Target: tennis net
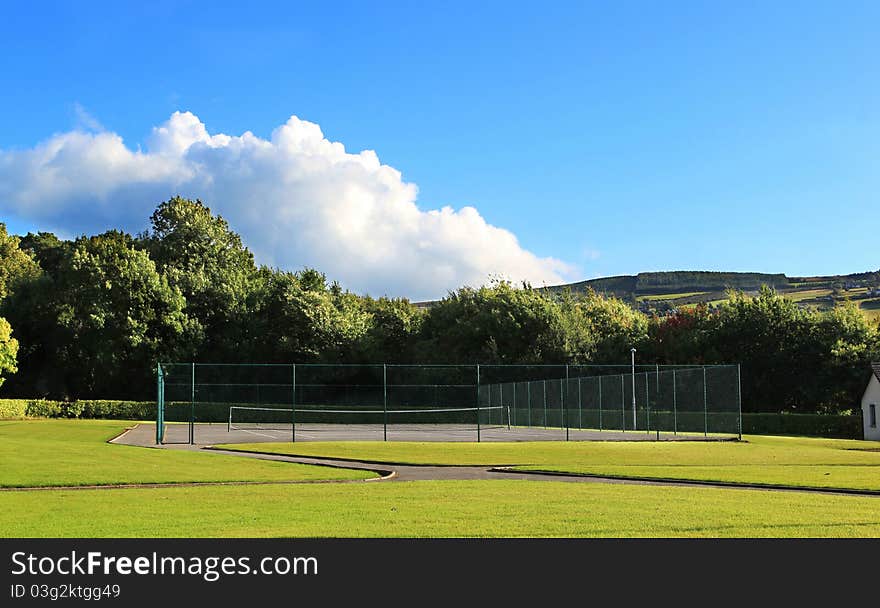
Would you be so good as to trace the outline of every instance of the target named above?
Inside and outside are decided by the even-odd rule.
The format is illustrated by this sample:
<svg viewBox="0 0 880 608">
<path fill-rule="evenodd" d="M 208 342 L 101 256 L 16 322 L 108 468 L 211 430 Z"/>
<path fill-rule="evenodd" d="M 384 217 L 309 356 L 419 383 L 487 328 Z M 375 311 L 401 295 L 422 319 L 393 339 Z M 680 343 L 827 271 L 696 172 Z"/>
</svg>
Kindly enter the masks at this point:
<svg viewBox="0 0 880 608">
<path fill-rule="evenodd" d="M 388 409 L 288 408 L 241 406 L 229 406 L 227 431 L 286 431 L 295 435 L 297 431 L 313 433 L 325 431 L 339 434 L 349 432 L 359 434 L 372 432 L 382 434 L 391 431 L 434 432 L 476 432 L 480 430 L 510 428 L 509 407 L 501 406 L 474 408 L 451 408 Z"/>
</svg>

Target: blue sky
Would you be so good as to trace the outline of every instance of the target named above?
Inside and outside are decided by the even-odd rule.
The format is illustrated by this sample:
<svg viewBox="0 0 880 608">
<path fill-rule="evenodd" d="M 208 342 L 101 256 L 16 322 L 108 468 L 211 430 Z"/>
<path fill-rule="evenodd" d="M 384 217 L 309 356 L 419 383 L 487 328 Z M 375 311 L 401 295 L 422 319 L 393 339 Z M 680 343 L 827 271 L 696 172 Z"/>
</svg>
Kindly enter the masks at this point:
<svg viewBox="0 0 880 608">
<path fill-rule="evenodd" d="M 255 2 L 33 3 L 6 8 L 0 31 L 0 154 L 12 161 L 57 135 L 74 131 L 117 133 L 130 151 L 149 150 L 151 133 L 176 111 L 193 113 L 209 134 L 242 135 L 246 130 L 265 141 L 293 115 L 319 125 L 326 140 L 342 143 L 349 154 L 374 149 L 380 162 L 402 172 L 402 181 L 419 187 L 415 203 L 421 211 L 473 206 L 486 225 L 507 229 L 552 278 L 570 280 L 651 270 L 698 269 L 785 272 L 791 275 L 857 272 L 880 267 L 876 255 L 880 153 L 880 4 L 841 2 L 617 2 L 317 3 Z M 87 184 L 75 187 L 49 204 L 0 188 L 0 218 L 15 232 L 47 228 L 71 234 L 108 228 L 115 220 L 133 230 L 150 215 L 133 203 L 121 211 L 102 213 L 90 202 Z M 407 293 L 406 284 L 388 284 L 388 267 L 361 268 L 370 281 L 347 280 L 352 287 L 397 295 L 434 296 L 426 286 Z M 148 197 L 146 209 L 177 192 L 162 193 L 175 177 L 143 189 L 118 180 L 96 197 Z M 283 255 L 277 237 L 262 253 L 267 262 L 285 266 L 326 262 L 329 269 L 343 272 L 341 262 L 299 252 Z M 443 243 L 430 258 L 435 265 L 449 247 L 462 249 L 452 261 L 463 259 L 470 245 Z M 447 283 L 494 267 L 486 265 L 447 275 Z M 485 239 L 481 232 L 461 229 L 450 240 Z M 237 217 L 236 200 L 218 201 L 225 216 Z M 244 217 L 245 236 L 261 242 L 259 230 Z M 26 188 L 20 165 L 6 183 Z M 191 180 L 180 191 L 199 194 Z M 290 240 L 305 226 L 291 223 Z M 412 240 L 434 239 L 422 230 Z"/>
</svg>

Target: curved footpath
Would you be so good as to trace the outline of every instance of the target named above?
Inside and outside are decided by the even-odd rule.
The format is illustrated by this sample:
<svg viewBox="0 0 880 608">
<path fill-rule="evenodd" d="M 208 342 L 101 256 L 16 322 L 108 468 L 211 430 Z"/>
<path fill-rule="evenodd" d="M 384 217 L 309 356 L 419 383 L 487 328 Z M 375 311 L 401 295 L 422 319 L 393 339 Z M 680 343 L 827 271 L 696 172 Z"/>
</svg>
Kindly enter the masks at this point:
<svg viewBox="0 0 880 608">
<path fill-rule="evenodd" d="M 143 484 L 132 487 L 149 487 L 183 485 L 242 485 L 276 483 L 354 483 L 392 481 L 451 480 L 516 480 L 619 484 L 737 489 L 772 491 L 803 492 L 845 495 L 880 496 L 880 491 L 872 490 L 821 488 L 808 488 L 793 486 L 746 484 L 727 482 L 633 478 L 539 471 L 524 472 L 512 470 L 512 466 L 439 466 L 402 464 L 333 458 L 291 456 L 249 451 L 226 450 L 207 446 L 181 444 L 161 446 L 155 446 L 152 426 L 139 424 L 109 441 L 113 443 L 164 449 L 178 449 L 230 455 L 243 457 L 348 469 L 365 470 L 376 473 L 380 477 L 363 480 L 344 480 L 296 482 L 210 482 L 179 484 Z"/>
</svg>

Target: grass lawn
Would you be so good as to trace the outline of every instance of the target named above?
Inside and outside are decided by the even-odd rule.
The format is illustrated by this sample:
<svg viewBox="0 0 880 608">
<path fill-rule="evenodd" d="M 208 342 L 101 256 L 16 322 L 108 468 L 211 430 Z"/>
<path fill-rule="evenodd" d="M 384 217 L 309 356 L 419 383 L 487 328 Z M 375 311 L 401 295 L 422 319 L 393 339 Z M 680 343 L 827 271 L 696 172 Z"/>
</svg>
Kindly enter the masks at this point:
<svg viewBox="0 0 880 608">
<path fill-rule="evenodd" d="M 750 490 L 505 480 L 392 482 L 373 484 L 286 484 L 21 491 L 0 491 L 0 529 L 5 537 L 527 537 L 668 537 L 691 536 L 714 537 L 880 537 L 880 498 Z M 762 471 L 778 467 L 791 475 L 799 471 L 845 471 L 850 483 L 856 483 L 855 470 L 879 471 L 880 453 L 849 450 L 867 445 L 862 442 L 779 438 L 750 438 L 752 443 L 651 443 L 409 444 L 404 443 L 276 444 L 278 451 L 354 457 L 391 461 L 512 464 L 564 470 L 583 470 L 619 467 L 638 472 L 650 467 L 669 470 L 744 471 L 752 482 Z M 260 461 L 223 455 L 111 445 L 104 442 L 125 427 L 124 421 L 0 421 L 0 484 L 8 486 L 107 484 L 187 481 L 282 480 L 362 477 L 360 472 Z M 267 444 L 250 446 L 265 450 Z"/>
<path fill-rule="evenodd" d="M 777 484 L 803 487 L 880 490 L 880 452 L 864 451 L 873 445 L 861 441 L 779 437 L 747 436 L 744 442 L 612 442 L 454 443 L 356 442 L 323 443 L 231 444 L 225 448 L 311 456 L 333 457 L 416 464 L 515 465 L 524 470 L 544 470 L 630 477 L 735 482 L 753 484 Z"/>
<path fill-rule="evenodd" d="M 714 537 L 880 537 L 880 499 L 873 497 L 841 496 L 771 491 L 523 481 L 422 481 L 370 484 L 269 485 L 32 492 L 0 492 L 0 527 L 6 537 L 414 537 L 668 537 L 691 536 Z"/>
<path fill-rule="evenodd" d="M 85 420 L 25 420 L 21 421 L 0 421 L 0 487 L 17 487 L 67 485 L 106 485 L 144 483 L 241 481 L 310 481 L 328 479 L 362 479 L 373 474 L 358 471 L 247 459 L 221 455 L 145 448 L 108 444 L 107 440 L 121 433 L 128 425 L 123 421 Z"/>
</svg>

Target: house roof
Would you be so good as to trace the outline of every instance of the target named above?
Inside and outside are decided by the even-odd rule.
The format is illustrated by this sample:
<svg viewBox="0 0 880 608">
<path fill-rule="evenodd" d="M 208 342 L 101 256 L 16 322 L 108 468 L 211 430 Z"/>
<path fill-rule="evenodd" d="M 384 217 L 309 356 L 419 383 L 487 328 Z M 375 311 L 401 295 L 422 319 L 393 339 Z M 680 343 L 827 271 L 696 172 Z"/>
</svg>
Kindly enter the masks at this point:
<svg viewBox="0 0 880 608">
<path fill-rule="evenodd" d="M 880 381 L 880 362 L 872 362 L 871 365 L 874 374 L 876 378 Z"/>
</svg>

